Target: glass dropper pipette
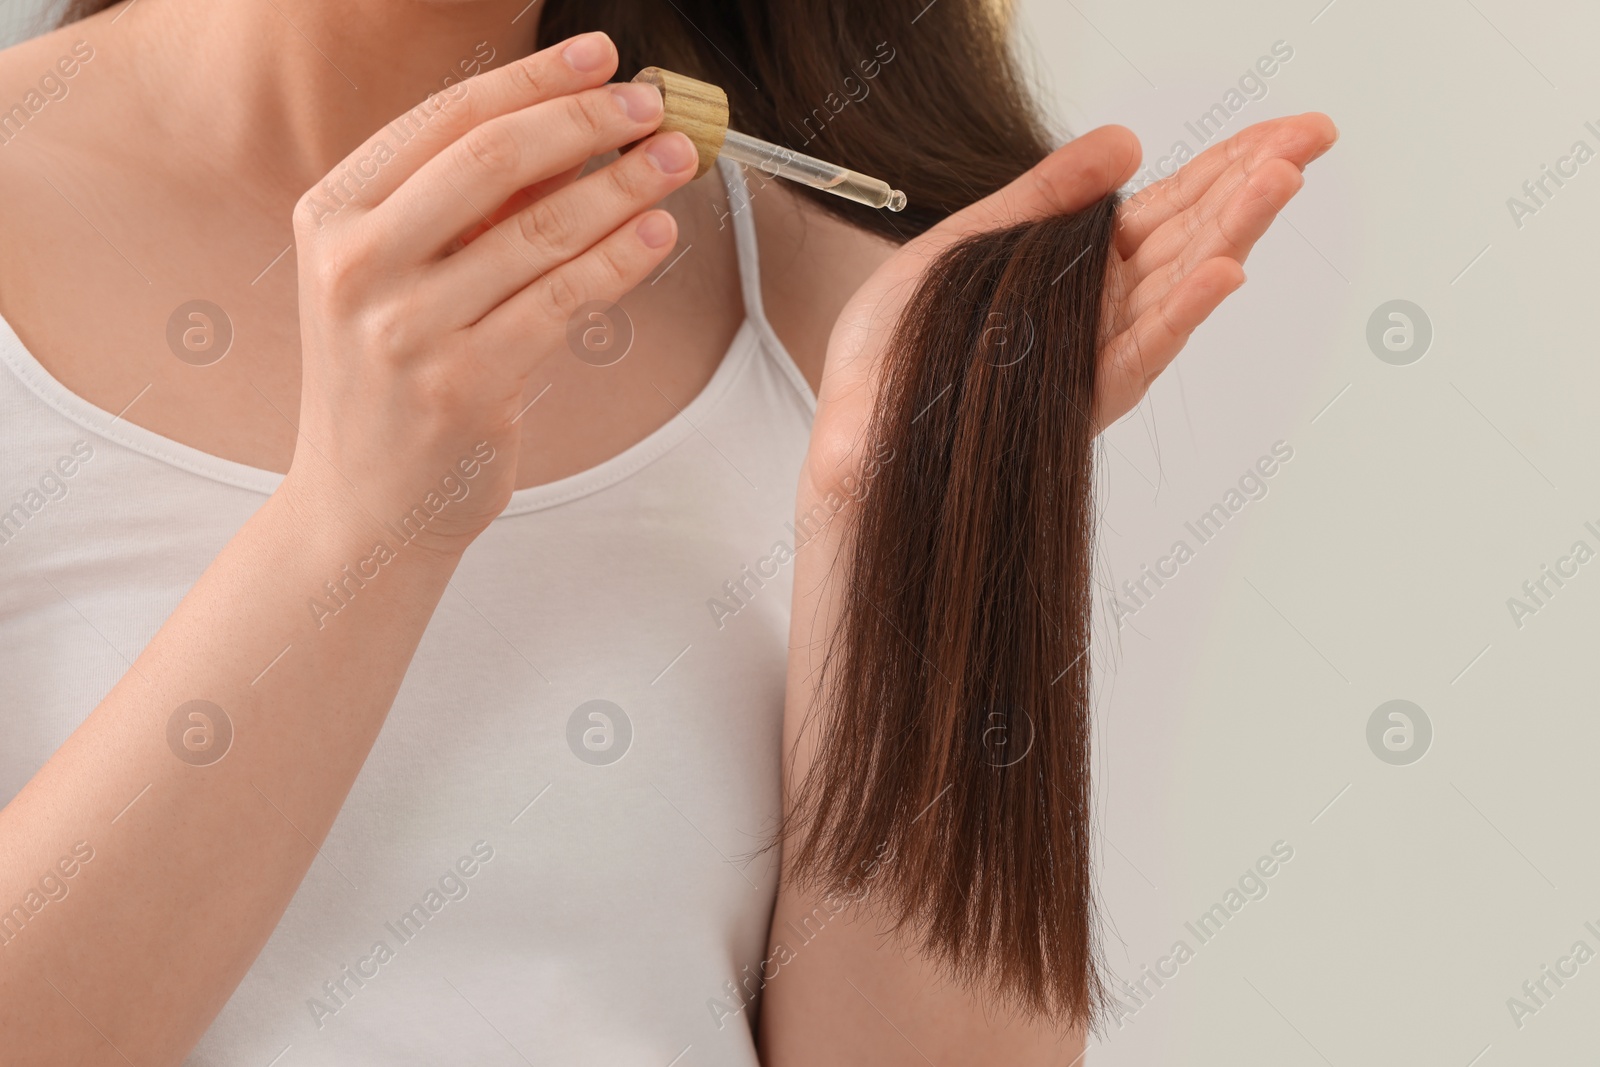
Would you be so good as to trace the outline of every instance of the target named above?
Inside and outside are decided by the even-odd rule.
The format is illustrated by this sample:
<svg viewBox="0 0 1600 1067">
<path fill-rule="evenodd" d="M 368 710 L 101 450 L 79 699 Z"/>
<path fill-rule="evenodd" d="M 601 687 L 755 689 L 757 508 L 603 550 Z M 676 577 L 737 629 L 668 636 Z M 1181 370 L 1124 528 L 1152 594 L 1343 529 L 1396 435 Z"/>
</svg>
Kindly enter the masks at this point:
<svg viewBox="0 0 1600 1067">
<path fill-rule="evenodd" d="M 656 67 L 648 67 L 638 73 L 633 80 L 655 86 L 663 95 L 664 111 L 660 132 L 684 132 L 695 145 L 701 159 L 697 177 L 707 171 L 719 155 L 761 170 L 768 175 L 785 178 L 872 207 L 897 212 L 908 206 L 905 194 L 879 179 L 727 128 L 729 115 L 726 94 L 718 86 Z"/>
<path fill-rule="evenodd" d="M 907 200 L 905 194 L 881 180 L 772 143 L 761 140 L 730 129 L 726 131 L 720 155 L 760 169 L 767 174 L 786 178 L 873 207 L 898 212 L 906 208 Z"/>
</svg>

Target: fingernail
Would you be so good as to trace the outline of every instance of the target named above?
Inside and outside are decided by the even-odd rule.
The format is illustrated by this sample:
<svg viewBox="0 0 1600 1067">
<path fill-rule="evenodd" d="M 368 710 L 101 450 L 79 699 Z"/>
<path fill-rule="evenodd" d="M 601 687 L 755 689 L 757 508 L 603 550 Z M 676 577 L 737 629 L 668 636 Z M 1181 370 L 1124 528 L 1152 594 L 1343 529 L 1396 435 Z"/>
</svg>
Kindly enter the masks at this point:
<svg viewBox="0 0 1600 1067">
<path fill-rule="evenodd" d="M 635 122 L 646 122 L 656 118 L 662 113 L 663 101 L 660 92 L 651 85 L 631 83 L 614 84 L 611 88 L 611 92 L 626 115 Z"/>
<path fill-rule="evenodd" d="M 662 171 L 669 174 L 676 174 L 698 163 L 698 152 L 690 139 L 682 133 L 673 132 L 652 139 L 646 148 L 646 153 L 657 167 Z"/>
<path fill-rule="evenodd" d="M 612 47 L 608 37 L 602 33 L 590 33 L 573 39 L 562 51 L 563 58 L 575 70 L 586 73 L 599 69 L 609 61 L 612 51 Z"/>
<path fill-rule="evenodd" d="M 648 215 L 637 224 L 637 232 L 640 239 L 648 248 L 661 248 L 675 240 L 675 226 L 671 216 L 664 212 L 656 211 Z"/>
</svg>

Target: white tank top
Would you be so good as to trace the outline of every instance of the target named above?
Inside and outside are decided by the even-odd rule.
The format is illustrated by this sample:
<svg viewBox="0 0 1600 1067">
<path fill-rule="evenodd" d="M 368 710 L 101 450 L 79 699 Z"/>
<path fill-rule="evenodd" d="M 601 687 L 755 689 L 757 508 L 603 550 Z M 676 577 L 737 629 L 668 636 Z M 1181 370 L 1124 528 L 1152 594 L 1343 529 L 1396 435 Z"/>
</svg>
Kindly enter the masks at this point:
<svg viewBox="0 0 1600 1067">
<path fill-rule="evenodd" d="M 428 628 L 381 733 L 326 841 L 269 942 L 187 1063 L 233 1067 L 586 1064 L 692 1067 L 757 1064 L 749 1017 L 737 987 L 764 957 L 777 880 L 775 854 L 756 855 L 779 815 L 780 736 L 794 539 L 790 519 L 815 398 L 763 315 L 748 190 L 737 167 L 724 163 L 747 317 L 707 386 L 675 419 L 606 463 L 556 482 L 522 490 L 466 553 Z M 212 456 L 118 419 L 66 390 L 0 320 L 0 562 L 0 802 L 8 802 L 104 696 L 235 532 L 281 482 L 279 475 Z"/>
</svg>

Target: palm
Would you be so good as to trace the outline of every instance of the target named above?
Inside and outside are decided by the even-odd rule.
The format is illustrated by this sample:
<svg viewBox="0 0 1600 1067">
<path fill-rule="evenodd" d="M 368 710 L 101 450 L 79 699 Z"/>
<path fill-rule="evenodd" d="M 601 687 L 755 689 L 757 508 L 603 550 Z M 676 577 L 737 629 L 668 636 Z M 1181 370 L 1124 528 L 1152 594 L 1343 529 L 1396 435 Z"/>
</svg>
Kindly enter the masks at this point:
<svg viewBox="0 0 1600 1067">
<path fill-rule="evenodd" d="M 1152 185 L 1120 206 L 1109 288 L 1111 333 L 1101 351 L 1093 413 L 1095 425 L 1103 428 L 1132 409 L 1205 318 L 1244 281 L 1243 261 L 1277 214 L 1303 183 L 1302 169 L 1329 148 L 1338 134 L 1325 114 L 1309 113 L 1256 124 L 1205 151 L 1173 176 Z M 966 234 L 1084 208 L 1130 180 L 1141 157 L 1137 138 L 1123 127 L 1101 127 L 1070 142 L 1006 188 L 968 208 L 903 247 L 862 286 L 841 315 L 832 336 L 819 396 L 808 481 L 815 487 L 828 486 L 856 466 L 864 428 L 871 413 L 885 349 L 899 314 L 927 263 Z"/>
</svg>

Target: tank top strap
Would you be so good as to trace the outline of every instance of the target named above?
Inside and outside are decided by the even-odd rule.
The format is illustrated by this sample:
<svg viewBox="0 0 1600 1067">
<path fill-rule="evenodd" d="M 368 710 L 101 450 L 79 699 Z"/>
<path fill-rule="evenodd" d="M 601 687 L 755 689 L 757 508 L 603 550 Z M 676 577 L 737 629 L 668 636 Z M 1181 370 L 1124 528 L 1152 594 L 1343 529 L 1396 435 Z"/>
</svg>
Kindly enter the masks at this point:
<svg viewBox="0 0 1600 1067">
<path fill-rule="evenodd" d="M 815 410 L 815 397 L 809 384 L 772 328 L 766 316 L 763 301 L 758 243 L 752 208 L 752 194 L 741 166 L 732 160 L 719 159 L 717 163 L 727 192 L 731 222 L 734 232 L 745 315 L 758 334 L 767 357 L 789 381 L 809 408 Z"/>
</svg>

